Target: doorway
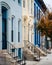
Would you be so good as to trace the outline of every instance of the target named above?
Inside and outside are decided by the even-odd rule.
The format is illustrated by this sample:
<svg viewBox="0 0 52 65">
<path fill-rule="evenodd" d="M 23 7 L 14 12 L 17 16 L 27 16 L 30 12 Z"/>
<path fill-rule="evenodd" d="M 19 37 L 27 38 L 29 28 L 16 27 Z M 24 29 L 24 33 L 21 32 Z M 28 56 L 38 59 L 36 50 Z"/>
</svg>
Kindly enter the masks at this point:
<svg viewBox="0 0 52 65">
<path fill-rule="evenodd" d="M 2 7 L 2 49 L 7 49 L 7 8 L 3 6 Z"/>
</svg>

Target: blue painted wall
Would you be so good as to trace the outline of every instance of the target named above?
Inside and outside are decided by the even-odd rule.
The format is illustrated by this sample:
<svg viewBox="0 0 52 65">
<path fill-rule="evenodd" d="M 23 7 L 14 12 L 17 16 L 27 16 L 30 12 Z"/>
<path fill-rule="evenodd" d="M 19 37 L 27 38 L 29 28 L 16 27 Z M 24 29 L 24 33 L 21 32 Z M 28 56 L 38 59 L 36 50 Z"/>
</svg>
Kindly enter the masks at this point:
<svg viewBox="0 0 52 65">
<path fill-rule="evenodd" d="M 38 15 L 38 9 L 39 11 L 38 7 L 39 7 L 37 3 L 36 4 L 35 0 L 34 1 L 34 45 L 38 45 L 40 48 L 40 33 L 37 29 L 37 24 L 39 15 L 38 17 L 37 13 Z"/>
</svg>

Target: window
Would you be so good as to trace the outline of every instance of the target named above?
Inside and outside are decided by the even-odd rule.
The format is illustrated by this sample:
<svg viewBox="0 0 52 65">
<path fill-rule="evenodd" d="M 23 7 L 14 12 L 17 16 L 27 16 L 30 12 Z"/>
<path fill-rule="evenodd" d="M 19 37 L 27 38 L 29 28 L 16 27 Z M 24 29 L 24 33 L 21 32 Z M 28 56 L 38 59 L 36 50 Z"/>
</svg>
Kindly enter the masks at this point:
<svg viewBox="0 0 52 65">
<path fill-rule="evenodd" d="M 31 30 L 31 43 L 32 41 L 32 37 L 33 39 L 32 34 L 32 27 Z"/>
<path fill-rule="evenodd" d="M 14 24 L 15 17 L 16 16 L 12 15 L 12 19 L 11 26 L 11 40 L 13 43 L 13 38 L 14 36 L 13 37 L 14 33 L 14 28 L 13 30 Z"/>
<path fill-rule="evenodd" d="M 30 24 L 28 22 L 28 41 L 30 41 Z"/>
<path fill-rule="evenodd" d="M 22 52 L 21 54 L 21 48 L 18 48 L 18 56 L 21 60 L 21 56 Z"/>
<path fill-rule="evenodd" d="M 34 17 L 36 17 L 36 4 L 34 4 Z"/>
<path fill-rule="evenodd" d="M 21 0 L 18 0 L 18 4 L 21 5 Z"/>
<path fill-rule="evenodd" d="M 33 14 L 33 1 L 31 0 L 31 14 Z"/>
<path fill-rule="evenodd" d="M 20 42 L 20 32 L 18 30 L 18 42 Z"/>
<path fill-rule="evenodd" d="M 13 43 L 13 22 L 14 18 L 12 16 L 12 25 L 11 36 L 11 40 Z"/>
<path fill-rule="evenodd" d="M 36 29 L 37 25 L 36 21 L 35 20 L 34 27 L 35 27 L 34 31 L 35 35 L 34 33 L 34 40 L 36 46 L 37 44 L 37 27 Z"/>
<path fill-rule="evenodd" d="M 37 8 L 37 20 L 38 18 L 38 6 Z"/>
<path fill-rule="evenodd" d="M 29 0 L 28 1 L 28 12 L 29 10 Z"/>
<path fill-rule="evenodd" d="M 20 37 L 21 27 L 20 22 L 21 24 L 21 20 L 19 18 L 18 25 L 18 42 L 20 42 Z"/>
<path fill-rule="evenodd" d="M 39 10 L 39 21 L 40 19 L 40 8 Z"/>
<path fill-rule="evenodd" d="M 24 25 L 24 39 L 25 41 L 25 35 L 26 31 L 25 30 L 26 30 Z"/>
<path fill-rule="evenodd" d="M 25 9 L 25 0 L 23 0 L 23 6 Z"/>
</svg>

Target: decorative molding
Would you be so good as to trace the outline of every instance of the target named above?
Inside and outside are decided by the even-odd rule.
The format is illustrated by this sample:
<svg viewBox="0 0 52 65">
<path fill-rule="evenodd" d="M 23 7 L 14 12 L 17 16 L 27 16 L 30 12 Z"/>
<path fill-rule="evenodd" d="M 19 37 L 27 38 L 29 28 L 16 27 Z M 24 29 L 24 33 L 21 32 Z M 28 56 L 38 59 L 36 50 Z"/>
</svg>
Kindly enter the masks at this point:
<svg viewBox="0 0 52 65">
<path fill-rule="evenodd" d="M 1 6 L 3 6 L 7 8 L 8 9 L 10 9 L 9 5 L 5 2 L 3 1 L 1 1 Z"/>
<path fill-rule="evenodd" d="M 19 18 L 18 21 L 19 22 L 22 20 Z"/>
<path fill-rule="evenodd" d="M 15 16 L 13 15 L 10 17 L 15 18 Z"/>
</svg>

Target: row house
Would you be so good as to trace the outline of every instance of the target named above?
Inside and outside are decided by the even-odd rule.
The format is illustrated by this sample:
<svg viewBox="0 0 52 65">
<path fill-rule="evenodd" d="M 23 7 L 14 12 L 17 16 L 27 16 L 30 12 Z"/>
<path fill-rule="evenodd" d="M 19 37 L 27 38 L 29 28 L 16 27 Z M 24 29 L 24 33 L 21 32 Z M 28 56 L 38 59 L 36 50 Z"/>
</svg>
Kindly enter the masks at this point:
<svg viewBox="0 0 52 65">
<path fill-rule="evenodd" d="M 33 42 L 33 38 L 32 40 L 33 36 L 33 18 L 34 20 L 33 16 L 34 18 L 33 13 L 33 0 L 29 0 L 31 1 L 27 0 L 25 0 L 27 1 L 23 0 L 22 13 L 23 23 L 22 21 L 23 31 L 23 43 L 24 41 L 25 40 L 31 42 Z"/>
<path fill-rule="evenodd" d="M 41 39 L 40 35 L 41 35 L 39 31 L 38 31 L 36 27 L 38 23 L 38 22 L 42 16 L 43 16 L 46 9 L 45 5 L 42 3 L 40 8 L 39 3 L 40 2 L 36 2 L 39 0 L 10 0 L 12 1 L 8 0 L 0 0 L 0 50 L 7 50 L 8 53 L 13 54 L 12 56 L 15 57 L 19 57 L 21 59 L 25 56 L 25 58 L 27 54 L 26 53 L 26 52 L 30 54 L 28 55 L 32 54 L 31 55 L 36 56 L 34 54 L 35 50 L 34 52 L 35 49 L 34 44 L 39 46 L 40 48 L 40 44 L 41 40 L 39 39 Z M 27 57 L 29 60 L 31 56 L 29 57 L 27 55 Z M 25 51 L 25 54 L 24 53 Z M 33 58 L 34 60 L 34 57 Z"/>
<path fill-rule="evenodd" d="M 22 6 L 22 16 L 23 22 L 22 20 L 23 32 L 23 42 L 24 44 L 24 40 L 34 43 L 33 40 L 34 40 L 33 37 L 33 26 L 34 16 L 33 12 L 34 12 L 33 6 L 35 5 L 33 5 L 34 1 L 32 0 L 21 0 L 23 1 Z"/>
<path fill-rule="evenodd" d="M 22 45 L 22 0 L 0 0 L 0 50 L 6 50 L 10 53 L 13 53 L 13 55 L 18 56 L 20 59 L 22 56 L 22 50 L 20 45 Z M 19 48 L 19 46 L 20 46 L 20 47 Z M 12 49 L 12 47 L 13 47 L 13 48 Z"/>
<path fill-rule="evenodd" d="M 23 48 L 23 52 L 25 56 L 25 57 L 29 59 L 30 57 L 27 56 L 30 55 L 31 55 L 32 52 L 31 51 L 33 47 L 32 44 L 34 44 L 34 0 L 21 0 L 23 1 L 22 4 L 22 34 L 23 38 L 22 36 L 23 41 L 22 39 L 23 46 L 24 50 Z M 27 53 L 26 54 L 26 52 L 27 52 Z M 28 54 L 28 53 L 29 53 L 30 54 Z"/>
<path fill-rule="evenodd" d="M 36 47 L 35 45 L 38 45 L 40 48 L 40 43 L 41 41 L 40 40 L 41 36 L 39 35 L 41 35 L 39 31 L 35 28 L 37 26 L 38 22 L 40 19 L 44 14 L 44 13 L 38 4 L 35 0 L 23 0 L 22 5 L 22 34 L 23 38 L 22 36 L 23 49 L 22 54 L 23 52 L 23 57 L 24 57 L 29 60 L 34 60 L 35 57 L 39 57 L 39 51 L 40 53 L 40 54 L 45 55 L 46 55 L 41 49 Z M 42 8 L 43 8 L 43 7 L 42 6 Z M 43 52 L 43 53 L 42 54 L 42 52 Z"/>
<path fill-rule="evenodd" d="M 39 47 L 45 43 L 45 37 L 46 36 L 42 37 L 40 31 L 38 31 L 37 27 L 39 20 L 40 22 L 41 17 L 45 16 L 45 12 L 47 8 L 46 7 L 43 1 L 39 0 L 34 0 L 34 44 Z"/>
<path fill-rule="evenodd" d="M 34 0 L 10 0 L 12 1 L 6 0 L 0 0 L 0 50 L 7 50 L 8 53 L 13 54 L 13 57 L 18 57 L 22 59 L 23 55 L 23 51 L 27 43 L 30 44 L 30 43 L 34 44 L 34 24 L 33 26 L 34 18 Z"/>
</svg>

